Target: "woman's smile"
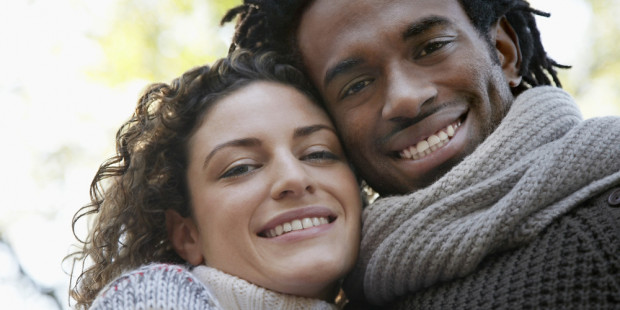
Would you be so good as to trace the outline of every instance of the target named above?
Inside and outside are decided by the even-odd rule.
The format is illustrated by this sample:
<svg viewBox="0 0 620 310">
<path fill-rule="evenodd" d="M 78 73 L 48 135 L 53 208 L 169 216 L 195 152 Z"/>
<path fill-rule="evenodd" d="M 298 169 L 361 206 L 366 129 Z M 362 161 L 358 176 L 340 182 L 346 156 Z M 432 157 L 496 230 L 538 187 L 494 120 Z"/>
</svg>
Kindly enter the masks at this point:
<svg viewBox="0 0 620 310">
<path fill-rule="evenodd" d="M 327 225 L 335 221 L 337 216 L 326 207 L 312 206 L 310 207 L 304 207 L 281 214 L 268 222 L 261 230 L 258 234 L 260 237 L 269 238 L 273 238 L 285 235 L 292 232 L 301 232 L 302 230 L 308 233 L 307 229 Z M 315 229 L 311 232 L 319 232 L 328 227 L 321 227 L 321 230 Z"/>
<path fill-rule="evenodd" d="M 255 284 L 285 293 L 309 297 L 318 297 L 325 293 L 326 283 L 337 283 L 354 265 L 358 250 L 361 221 L 361 208 L 360 189 L 347 161 L 334 127 L 324 111 L 304 94 L 291 87 L 271 82 L 258 81 L 244 87 L 217 102 L 206 115 L 202 123 L 190 140 L 190 161 L 187 175 L 194 219 L 198 228 L 199 254 L 207 265 L 247 280 Z"/>
</svg>

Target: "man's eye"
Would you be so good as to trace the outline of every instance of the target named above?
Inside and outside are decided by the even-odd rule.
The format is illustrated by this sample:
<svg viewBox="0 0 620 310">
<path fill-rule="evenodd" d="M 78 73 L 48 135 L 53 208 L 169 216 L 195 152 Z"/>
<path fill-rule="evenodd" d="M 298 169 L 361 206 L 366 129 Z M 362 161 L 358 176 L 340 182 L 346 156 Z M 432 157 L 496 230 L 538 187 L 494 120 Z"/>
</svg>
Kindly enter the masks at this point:
<svg viewBox="0 0 620 310">
<path fill-rule="evenodd" d="M 352 84 L 352 85 L 345 89 L 341 99 L 354 94 L 360 91 L 370 84 L 373 80 L 362 80 L 364 81 L 359 81 Z"/>
<path fill-rule="evenodd" d="M 258 167 L 252 165 L 244 164 L 242 165 L 238 165 L 231 168 L 227 170 L 221 175 L 220 179 L 235 177 L 250 173 L 251 172 L 258 168 Z"/>
<path fill-rule="evenodd" d="M 424 47 L 418 56 L 419 57 L 423 57 L 431 54 L 441 49 L 445 46 L 451 42 L 452 41 L 433 41 L 435 42 L 431 42 Z"/>
<path fill-rule="evenodd" d="M 321 151 L 319 151 L 313 152 L 301 157 L 301 161 L 302 160 L 317 162 L 321 162 L 337 160 L 340 158 L 335 154 L 329 151 L 325 150 Z"/>
</svg>

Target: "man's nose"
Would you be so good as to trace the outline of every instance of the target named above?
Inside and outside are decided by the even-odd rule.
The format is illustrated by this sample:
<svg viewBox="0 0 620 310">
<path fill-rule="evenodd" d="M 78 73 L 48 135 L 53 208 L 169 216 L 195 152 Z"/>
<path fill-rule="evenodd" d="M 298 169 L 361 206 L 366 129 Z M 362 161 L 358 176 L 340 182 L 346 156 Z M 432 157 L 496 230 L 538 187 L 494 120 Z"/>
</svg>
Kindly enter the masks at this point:
<svg viewBox="0 0 620 310">
<path fill-rule="evenodd" d="M 272 182 L 271 195 L 273 199 L 277 200 L 287 198 L 298 198 L 308 193 L 312 193 L 315 191 L 316 187 L 312 178 L 307 171 L 308 167 L 304 166 L 303 162 L 291 154 L 286 154 L 274 159 L 272 170 Z"/>
<path fill-rule="evenodd" d="M 437 90 L 431 82 L 421 74 L 416 74 L 416 70 L 405 64 L 399 63 L 392 66 L 387 72 L 385 101 L 382 111 L 382 117 L 386 120 L 396 121 L 414 118 L 419 115 L 424 105 L 433 101 L 437 94 Z"/>
</svg>

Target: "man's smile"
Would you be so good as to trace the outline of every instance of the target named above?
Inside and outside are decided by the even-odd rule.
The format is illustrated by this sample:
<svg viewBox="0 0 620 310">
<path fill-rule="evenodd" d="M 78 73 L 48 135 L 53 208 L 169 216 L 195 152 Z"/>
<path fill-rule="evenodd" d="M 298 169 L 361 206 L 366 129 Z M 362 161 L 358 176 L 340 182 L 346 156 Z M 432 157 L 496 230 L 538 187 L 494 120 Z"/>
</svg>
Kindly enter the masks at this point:
<svg viewBox="0 0 620 310">
<path fill-rule="evenodd" d="M 416 160 L 424 158 L 447 144 L 461 125 L 461 121 L 459 120 L 431 135 L 427 138 L 421 140 L 415 144 L 408 147 L 399 152 L 398 155 L 403 159 L 411 159 Z"/>
<path fill-rule="evenodd" d="M 388 151 L 388 156 L 392 157 L 398 160 L 417 160 L 422 159 L 443 148 L 451 141 L 467 117 L 469 110 L 463 105 L 450 105 L 434 111 L 423 119 L 404 128 L 385 140 Z"/>
</svg>

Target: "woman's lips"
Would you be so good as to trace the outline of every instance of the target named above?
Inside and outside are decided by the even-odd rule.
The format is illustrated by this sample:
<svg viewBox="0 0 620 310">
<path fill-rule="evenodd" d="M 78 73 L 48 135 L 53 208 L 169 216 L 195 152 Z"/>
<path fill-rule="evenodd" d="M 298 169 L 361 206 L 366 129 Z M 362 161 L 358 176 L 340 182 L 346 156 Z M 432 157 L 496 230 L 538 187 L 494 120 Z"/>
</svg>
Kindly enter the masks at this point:
<svg viewBox="0 0 620 310">
<path fill-rule="evenodd" d="M 330 219 L 327 217 L 307 217 L 305 218 L 292 220 L 292 221 L 280 224 L 273 228 L 262 232 L 259 235 L 269 238 L 277 237 L 284 234 L 288 233 L 292 231 L 297 231 L 306 229 L 330 223 Z"/>
<path fill-rule="evenodd" d="M 286 234 L 290 232 L 299 231 L 323 225 L 329 224 L 335 221 L 337 217 L 329 208 L 322 206 L 310 206 L 308 207 L 298 208 L 279 215 L 272 219 L 258 232 L 258 236 L 266 238 L 274 238 Z"/>
</svg>

